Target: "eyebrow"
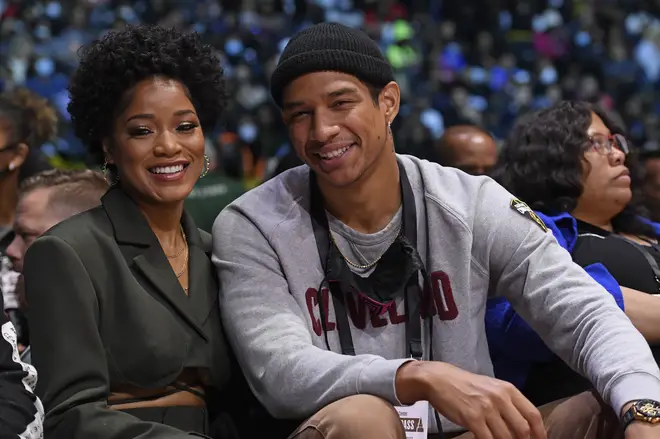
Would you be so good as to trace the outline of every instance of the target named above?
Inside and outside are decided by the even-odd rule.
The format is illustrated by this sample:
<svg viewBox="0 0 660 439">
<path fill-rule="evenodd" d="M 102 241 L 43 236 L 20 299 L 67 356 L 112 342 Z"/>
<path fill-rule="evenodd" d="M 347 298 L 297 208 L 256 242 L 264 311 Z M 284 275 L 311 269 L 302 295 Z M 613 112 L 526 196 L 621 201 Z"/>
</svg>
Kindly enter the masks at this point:
<svg viewBox="0 0 660 439">
<path fill-rule="evenodd" d="M 137 119 L 155 119 L 155 114 L 146 113 L 144 114 L 137 114 L 130 117 L 126 120 L 126 124 L 127 123 L 132 120 Z M 179 110 L 173 113 L 174 116 L 181 116 L 191 114 L 195 114 L 194 110 L 186 109 L 184 110 Z"/>
<path fill-rule="evenodd" d="M 15 234 L 22 235 L 29 235 L 33 236 L 35 235 L 39 235 L 41 234 L 35 230 L 37 229 L 33 229 L 22 224 L 18 222 L 15 222 L 13 226 L 12 230 Z"/>
<path fill-rule="evenodd" d="M 326 93 L 326 98 L 336 98 L 344 95 L 351 94 L 357 94 L 358 92 L 357 88 L 351 87 L 342 87 L 342 88 Z M 304 105 L 304 102 L 300 101 L 291 101 L 283 103 L 283 109 L 288 110 L 296 108 Z"/>
</svg>

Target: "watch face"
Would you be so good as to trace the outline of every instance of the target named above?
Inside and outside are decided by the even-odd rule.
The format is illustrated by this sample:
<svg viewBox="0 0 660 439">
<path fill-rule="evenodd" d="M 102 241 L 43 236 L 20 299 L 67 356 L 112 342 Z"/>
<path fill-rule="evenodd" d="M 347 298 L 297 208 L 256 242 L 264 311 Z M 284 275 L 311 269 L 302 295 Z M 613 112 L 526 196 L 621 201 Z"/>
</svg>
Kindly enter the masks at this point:
<svg viewBox="0 0 660 439">
<path fill-rule="evenodd" d="M 660 403 L 652 400 L 639 400 L 635 405 L 636 411 L 641 415 L 648 418 L 660 419 Z"/>
</svg>

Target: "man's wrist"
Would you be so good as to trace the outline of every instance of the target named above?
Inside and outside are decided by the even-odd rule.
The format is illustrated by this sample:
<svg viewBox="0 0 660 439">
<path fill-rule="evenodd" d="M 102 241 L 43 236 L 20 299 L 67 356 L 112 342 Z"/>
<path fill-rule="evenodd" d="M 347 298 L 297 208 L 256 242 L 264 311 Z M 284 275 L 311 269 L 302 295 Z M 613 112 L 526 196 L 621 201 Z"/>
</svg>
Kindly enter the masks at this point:
<svg viewBox="0 0 660 439">
<path fill-rule="evenodd" d="M 630 401 L 623 406 L 622 411 L 622 425 L 627 437 L 630 429 L 636 432 L 639 430 L 644 430 L 649 427 L 654 427 L 655 435 L 657 435 L 658 427 L 660 427 L 660 403 L 654 400 L 646 399 Z M 637 432 L 632 436 L 636 436 Z M 635 426 L 640 426 L 639 428 Z"/>
<path fill-rule="evenodd" d="M 619 415 L 619 419 L 622 420 L 623 418 L 623 417 L 634 404 L 637 401 L 631 401 L 627 403 L 623 406 L 623 407 L 620 414 Z"/>
<path fill-rule="evenodd" d="M 402 404 L 409 405 L 421 400 L 426 400 L 426 392 L 427 386 L 426 382 L 425 361 L 409 361 L 400 366 L 396 373 L 395 382 L 395 389 L 397 398 Z"/>
</svg>

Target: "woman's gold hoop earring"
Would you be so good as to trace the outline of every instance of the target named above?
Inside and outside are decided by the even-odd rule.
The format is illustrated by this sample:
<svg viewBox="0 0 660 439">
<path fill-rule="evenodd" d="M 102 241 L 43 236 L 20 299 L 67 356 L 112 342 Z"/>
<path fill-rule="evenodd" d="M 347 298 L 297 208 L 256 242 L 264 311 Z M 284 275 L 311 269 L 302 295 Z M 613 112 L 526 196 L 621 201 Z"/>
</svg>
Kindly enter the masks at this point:
<svg viewBox="0 0 660 439">
<path fill-rule="evenodd" d="M 107 165 L 109 164 L 105 160 L 101 168 L 101 171 L 105 180 L 109 183 L 107 173 L 108 175 L 108 169 Z"/>
<path fill-rule="evenodd" d="M 211 165 L 210 159 L 208 155 L 204 154 L 204 168 L 202 174 L 200 175 L 200 179 L 201 178 L 205 177 L 208 173 L 210 169 L 210 165 Z"/>
<path fill-rule="evenodd" d="M 108 163 L 106 159 L 101 169 L 103 176 L 107 183 L 111 186 L 115 185 L 119 179 L 118 174 L 113 182 L 109 179 L 109 175 Z"/>
</svg>

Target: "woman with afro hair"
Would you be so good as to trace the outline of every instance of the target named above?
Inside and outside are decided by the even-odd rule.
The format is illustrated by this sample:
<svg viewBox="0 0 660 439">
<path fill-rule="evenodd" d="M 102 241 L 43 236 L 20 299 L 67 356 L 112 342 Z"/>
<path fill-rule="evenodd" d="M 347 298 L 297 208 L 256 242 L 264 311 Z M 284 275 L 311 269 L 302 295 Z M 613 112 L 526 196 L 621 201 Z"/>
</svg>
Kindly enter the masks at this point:
<svg viewBox="0 0 660 439">
<path fill-rule="evenodd" d="M 224 399 L 230 372 L 230 353 L 224 338 L 217 305 L 218 287 L 209 257 L 211 236 L 197 228 L 183 208 L 184 200 L 209 167 L 204 151 L 204 132 L 210 131 L 219 119 L 226 101 L 222 70 L 212 48 L 201 43 L 197 34 L 143 25 L 108 34 L 82 51 L 80 65 L 71 79 L 69 111 L 76 134 L 92 152 L 103 158 L 105 174 L 111 185 L 100 206 L 58 224 L 32 244 L 24 262 L 25 289 L 29 305 L 33 362 L 40 374 L 37 392 L 46 406 L 45 436 L 54 438 L 171 439 L 198 436 L 232 437 L 229 420 L 222 424 L 220 436 L 210 432 L 208 426 L 228 417 L 210 402 Z"/>
</svg>

